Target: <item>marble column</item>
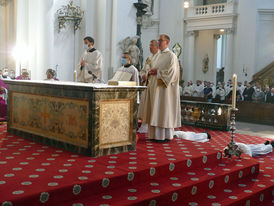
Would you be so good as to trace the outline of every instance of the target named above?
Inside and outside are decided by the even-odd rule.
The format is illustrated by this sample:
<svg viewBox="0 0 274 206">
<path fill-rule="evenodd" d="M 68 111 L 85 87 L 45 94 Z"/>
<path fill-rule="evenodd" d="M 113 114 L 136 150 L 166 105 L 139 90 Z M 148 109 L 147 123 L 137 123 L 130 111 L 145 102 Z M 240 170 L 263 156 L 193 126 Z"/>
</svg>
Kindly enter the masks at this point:
<svg viewBox="0 0 274 206">
<path fill-rule="evenodd" d="M 105 42 L 106 38 L 106 4 L 107 6 L 106 0 L 96 0 L 95 5 L 96 6 L 95 13 L 95 47 L 102 53 L 104 58 L 106 58 L 105 55 L 105 50 L 106 46 Z M 103 79 L 106 81 L 108 77 L 108 73 L 106 65 L 103 71 Z"/>
<path fill-rule="evenodd" d="M 112 0 L 112 6 L 111 10 L 112 14 L 111 24 L 111 45 L 110 62 L 110 71 L 108 71 L 108 79 L 110 79 L 113 75 L 115 71 L 116 66 L 116 61 L 117 41 L 117 0 Z"/>
<path fill-rule="evenodd" d="M 187 81 L 191 81 L 190 80 L 194 81 L 195 67 L 195 38 L 197 34 L 197 31 L 188 31 L 187 34 L 187 61 L 186 67 L 184 69 L 184 73 L 185 77 L 183 78 Z"/>
<path fill-rule="evenodd" d="M 5 12 L 6 8 L 5 5 L 0 5 L 0 69 L 6 67 L 6 35 L 6 17 Z"/>
<path fill-rule="evenodd" d="M 220 34 L 214 34 L 213 37 L 214 40 L 213 43 L 214 52 L 213 57 L 213 75 L 214 75 L 212 79 L 213 79 L 213 81 L 217 83 L 216 81 L 217 73 L 217 60 L 218 54 L 217 56 L 218 49 L 217 47 L 218 41 L 220 38 L 221 37 Z"/>
<path fill-rule="evenodd" d="M 10 69 L 14 69 L 15 67 L 15 61 L 13 60 L 12 53 L 13 49 L 15 45 L 16 27 L 16 9 L 17 1 L 8 1 L 4 4 L 0 5 L 0 68 L 2 68 L 6 67 Z"/>
<path fill-rule="evenodd" d="M 24 0 L 26 1 L 18 1 L 17 8 L 17 17 L 16 36 L 16 49 L 18 53 L 18 50 L 24 50 L 20 48 L 24 48 L 27 46 L 29 37 L 28 38 L 29 30 L 29 0 Z M 20 75 L 20 67 L 29 68 L 29 64 L 19 57 L 16 60 L 16 75 Z M 22 55 L 16 54 L 20 56 Z"/>
<path fill-rule="evenodd" d="M 224 81 L 226 82 L 230 79 L 232 79 L 233 74 L 235 71 L 235 69 L 233 67 L 233 61 L 232 63 L 233 57 L 233 29 L 226 29 L 226 42 L 225 59 Z"/>
</svg>

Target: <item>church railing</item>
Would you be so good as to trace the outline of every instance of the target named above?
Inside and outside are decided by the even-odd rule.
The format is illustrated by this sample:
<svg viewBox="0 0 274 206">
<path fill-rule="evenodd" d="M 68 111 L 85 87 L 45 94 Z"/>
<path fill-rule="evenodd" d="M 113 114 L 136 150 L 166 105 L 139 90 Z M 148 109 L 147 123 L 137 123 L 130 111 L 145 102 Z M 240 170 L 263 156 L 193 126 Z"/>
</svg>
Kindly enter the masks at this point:
<svg viewBox="0 0 274 206">
<path fill-rule="evenodd" d="M 226 3 L 215 4 L 199 6 L 189 7 L 187 11 L 187 18 L 192 18 L 205 16 L 211 16 L 233 14 L 235 13 L 235 1 L 233 0 L 234 1 L 229 1 Z"/>
<path fill-rule="evenodd" d="M 188 125 L 200 127 L 204 128 L 220 130 L 224 130 L 228 131 L 230 127 L 230 115 L 231 105 L 214 103 L 200 102 L 188 101 L 182 100 L 181 103 L 181 112 L 182 124 L 184 125 Z"/>
</svg>

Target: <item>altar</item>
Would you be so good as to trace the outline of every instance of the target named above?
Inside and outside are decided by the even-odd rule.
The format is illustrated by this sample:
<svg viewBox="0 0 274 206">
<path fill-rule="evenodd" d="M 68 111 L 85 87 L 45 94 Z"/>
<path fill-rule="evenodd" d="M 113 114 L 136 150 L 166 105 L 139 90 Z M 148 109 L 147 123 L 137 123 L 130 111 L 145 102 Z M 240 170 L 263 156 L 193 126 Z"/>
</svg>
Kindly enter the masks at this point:
<svg viewBox="0 0 274 206">
<path fill-rule="evenodd" d="M 28 81 L 5 81 L 8 85 L 9 96 L 8 117 L 8 133 L 24 137 L 34 141 L 84 155 L 95 157 L 123 152 L 136 150 L 136 145 L 137 109 L 138 109 L 137 100 L 138 91 L 143 91 L 145 87 L 112 86 L 101 84 L 91 84 L 68 82 Z"/>
</svg>

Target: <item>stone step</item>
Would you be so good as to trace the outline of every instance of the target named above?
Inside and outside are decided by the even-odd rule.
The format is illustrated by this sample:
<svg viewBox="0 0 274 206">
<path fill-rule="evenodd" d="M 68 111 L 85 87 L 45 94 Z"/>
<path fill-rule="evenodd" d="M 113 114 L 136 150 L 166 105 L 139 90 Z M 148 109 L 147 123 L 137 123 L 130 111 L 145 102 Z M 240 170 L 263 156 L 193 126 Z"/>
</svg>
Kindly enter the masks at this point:
<svg viewBox="0 0 274 206">
<path fill-rule="evenodd" d="M 150 181 L 143 181 L 143 179 L 138 179 L 130 185 L 122 184 L 119 189 L 110 190 L 106 190 L 96 195 L 92 195 L 81 198 L 75 198 L 75 203 L 79 202 L 85 205 L 148 205 L 156 203 L 162 205 L 176 204 L 178 199 L 178 205 L 186 205 L 196 199 L 200 199 L 204 195 L 210 195 L 212 190 L 222 190 L 228 186 L 234 184 L 234 182 L 251 177 L 255 178 L 258 174 L 259 170 L 259 165 L 257 161 L 245 156 L 246 159 L 239 160 L 235 160 L 222 159 L 220 163 L 213 167 L 209 167 L 202 164 L 200 168 L 195 168 L 188 170 L 175 170 L 171 172 L 167 172 L 163 176 L 155 178 L 151 178 Z"/>
</svg>

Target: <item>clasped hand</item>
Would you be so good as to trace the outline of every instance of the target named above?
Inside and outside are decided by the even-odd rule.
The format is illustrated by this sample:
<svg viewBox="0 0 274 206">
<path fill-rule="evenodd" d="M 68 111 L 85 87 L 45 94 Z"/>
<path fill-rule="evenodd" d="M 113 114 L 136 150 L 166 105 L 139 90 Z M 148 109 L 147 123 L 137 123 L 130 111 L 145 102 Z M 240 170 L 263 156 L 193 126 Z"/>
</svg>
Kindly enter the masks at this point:
<svg viewBox="0 0 274 206">
<path fill-rule="evenodd" d="M 86 61 L 84 60 L 81 61 L 81 65 L 83 68 L 86 64 Z"/>
<path fill-rule="evenodd" d="M 156 68 L 154 68 L 150 70 L 149 73 L 151 75 L 157 75 L 157 73 L 158 69 Z"/>
</svg>

